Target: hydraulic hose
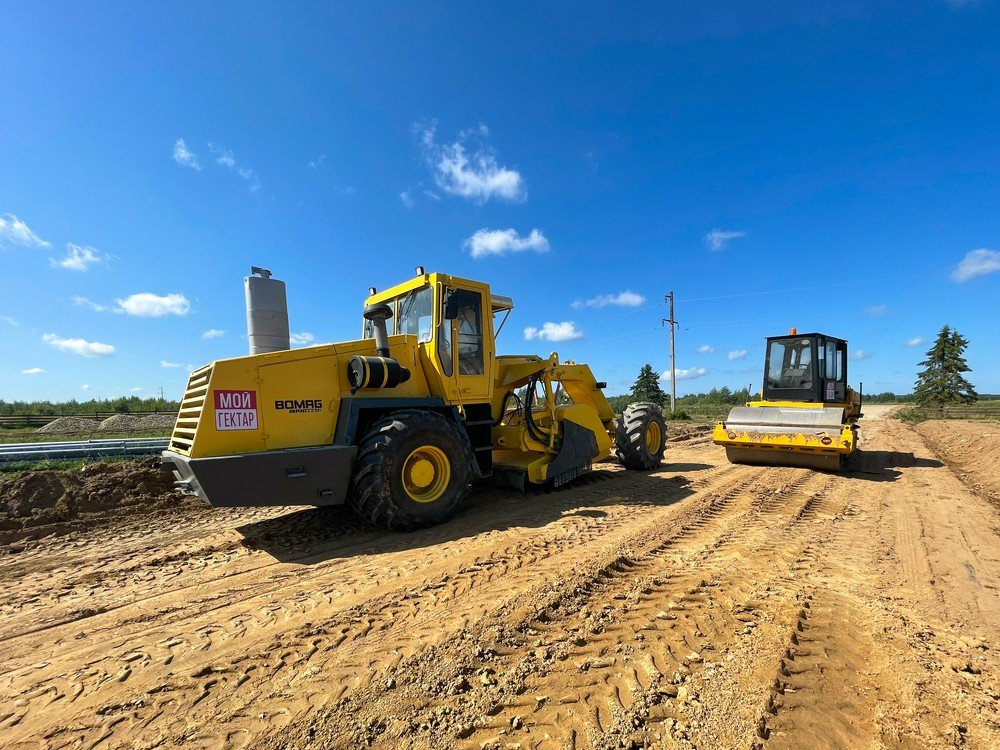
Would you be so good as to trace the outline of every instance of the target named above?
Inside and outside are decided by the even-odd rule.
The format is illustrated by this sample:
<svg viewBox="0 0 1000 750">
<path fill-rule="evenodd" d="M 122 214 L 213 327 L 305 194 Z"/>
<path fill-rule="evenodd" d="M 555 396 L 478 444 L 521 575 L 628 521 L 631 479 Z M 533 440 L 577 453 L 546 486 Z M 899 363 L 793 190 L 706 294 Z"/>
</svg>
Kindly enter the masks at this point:
<svg viewBox="0 0 1000 750">
<path fill-rule="evenodd" d="M 539 427 L 535 424 L 532 414 L 532 407 L 537 397 L 536 388 L 539 379 L 536 374 L 528 383 L 528 391 L 526 395 L 524 407 L 525 426 L 530 437 L 540 443 L 547 444 L 548 440 Z"/>
</svg>

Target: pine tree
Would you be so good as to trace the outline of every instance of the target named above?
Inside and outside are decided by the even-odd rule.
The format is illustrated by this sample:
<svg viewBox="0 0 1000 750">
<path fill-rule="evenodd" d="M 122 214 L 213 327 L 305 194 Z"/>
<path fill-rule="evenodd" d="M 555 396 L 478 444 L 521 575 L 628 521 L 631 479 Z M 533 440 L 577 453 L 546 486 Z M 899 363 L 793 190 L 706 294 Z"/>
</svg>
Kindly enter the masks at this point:
<svg viewBox="0 0 1000 750">
<path fill-rule="evenodd" d="M 650 364 L 645 364 L 641 369 L 639 374 L 635 382 L 631 388 L 631 393 L 637 400 L 662 404 L 666 395 L 659 385 L 659 379 L 656 373 Z"/>
<path fill-rule="evenodd" d="M 933 345 L 927 352 L 927 359 L 918 364 L 926 368 L 918 374 L 914 393 L 919 404 L 936 406 L 951 403 L 969 403 L 975 401 L 978 397 L 973 387 L 962 374 L 971 371 L 963 355 L 969 341 L 963 336 L 946 325 L 940 331 Z"/>
</svg>

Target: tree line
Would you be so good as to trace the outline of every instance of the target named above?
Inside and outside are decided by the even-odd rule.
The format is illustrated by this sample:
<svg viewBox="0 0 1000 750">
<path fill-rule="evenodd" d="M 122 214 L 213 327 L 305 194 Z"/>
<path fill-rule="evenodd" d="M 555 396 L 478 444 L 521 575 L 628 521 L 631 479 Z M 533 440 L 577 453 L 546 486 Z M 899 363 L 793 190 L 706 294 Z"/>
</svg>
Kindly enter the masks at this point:
<svg viewBox="0 0 1000 750">
<path fill-rule="evenodd" d="M 7 401 L 0 398 L 0 416 L 36 415 L 55 416 L 69 416 L 93 414 L 99 412 L 106 412 L 126 414 L 140 412 L 176 412 L 179 408 L 179 402 L 158 398 L 142 398 L 135 396 L 123 397 L 107 399 L 92 399 L 84 401 L 72 400 L 61 402 L 55 402 L 47 400 L 31 401 Z"/>
</svg>

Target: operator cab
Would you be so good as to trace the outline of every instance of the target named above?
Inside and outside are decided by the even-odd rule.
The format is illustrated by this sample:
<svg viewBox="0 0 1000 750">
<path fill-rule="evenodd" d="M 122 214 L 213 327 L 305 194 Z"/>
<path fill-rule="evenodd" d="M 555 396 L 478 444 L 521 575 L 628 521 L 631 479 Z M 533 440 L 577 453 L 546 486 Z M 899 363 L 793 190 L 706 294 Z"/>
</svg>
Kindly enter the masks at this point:
<svg viewBox="0 0 1000 750">
<path fill-rule="evenodd" d="M 847 398 L 847 341 L 817 333 L 797 334 L 793 328 L 789 335 L 767 338 L 767 342 L 763 396 L 764 400 L 828 403 L 845 403 Z"/>
</svg>

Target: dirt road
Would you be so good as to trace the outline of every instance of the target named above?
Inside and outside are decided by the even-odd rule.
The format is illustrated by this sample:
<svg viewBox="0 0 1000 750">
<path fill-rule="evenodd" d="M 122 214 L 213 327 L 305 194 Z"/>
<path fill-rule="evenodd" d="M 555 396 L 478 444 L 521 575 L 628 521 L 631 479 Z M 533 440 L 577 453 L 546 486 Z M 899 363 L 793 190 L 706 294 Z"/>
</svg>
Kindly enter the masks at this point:
<svg viewBox="0 0 1000 750">
<path fill-rule="evenodd" d="M 406 536 L 373 530 L 339 510 L 162 510 L 113 525 L 1 548 L 0 567 L 0 746 L 13 748 L 292 747 L 467 748 L 754 747 L 1000 747 L 997 647 L 1000 642 L 1000 516 L 987 495 L 969 487 L 915 429 L 898 422 L 866 420 L 861 465 L 846 475 L 731 465 L 704 438 L 671 444 L 666 465 L 654 474 L 631 473 L 611 464 L 569 489 L 536 496 L 478 489 L 459 518 L 446 525 Z"/>
</svg>

